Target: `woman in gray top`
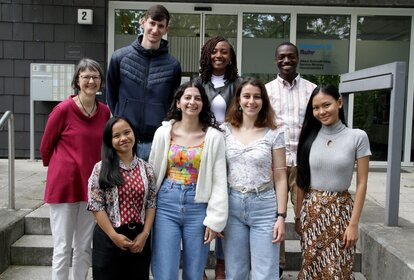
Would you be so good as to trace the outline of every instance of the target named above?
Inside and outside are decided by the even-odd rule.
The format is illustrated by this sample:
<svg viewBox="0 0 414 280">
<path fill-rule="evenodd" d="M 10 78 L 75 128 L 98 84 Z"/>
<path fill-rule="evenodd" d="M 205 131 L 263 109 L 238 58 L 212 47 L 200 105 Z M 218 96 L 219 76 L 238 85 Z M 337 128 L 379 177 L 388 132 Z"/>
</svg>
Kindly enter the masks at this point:
<svg viewBox="0 0 414 280">
<path fill-rule="evenodd" d="M 366 133 L 359 129 L 351 129 L 346 126 L 342 99 L 337 89 L 331 85 L 316 87 L 310 98 L 307 108 L 298 146 L 298 166 L 297 183 L 298 187 L 295 224 L 295 229 L 301 236 L 301 241 L 303 260 L 302 267 L 297 279 L 353 279 L 353 257 L 358 236 L 358 225 L 364 202 L 366 193 L 370 151 L 369 141 Z M 357 168 L 357 182 L 355 198 L 355 203 L 348 191 L 352 179 L 355 160 Z"/>
</svg>

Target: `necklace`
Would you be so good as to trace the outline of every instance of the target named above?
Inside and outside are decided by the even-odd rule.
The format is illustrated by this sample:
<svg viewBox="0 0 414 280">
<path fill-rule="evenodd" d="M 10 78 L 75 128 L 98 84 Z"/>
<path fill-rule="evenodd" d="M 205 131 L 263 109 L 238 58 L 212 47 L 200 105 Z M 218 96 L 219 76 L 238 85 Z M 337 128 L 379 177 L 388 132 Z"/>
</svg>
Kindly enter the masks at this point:
<svg viewBox="0 0 414 280">
<path fill-rule="evenodd" d="M 341 132 L 346 128 L 346 126 L 340 122 L 337 123 L 331 126 L 322 126 L 322 127 L 319 134 L 322 139 L 325 140 L 325 144 L 328 148 L 332 148 L 336 143 L 336 141 L 339 137 L 343 135 Z"/>
<path fill-rule="evenodd" d="M 83 109 L 89 118 L 93 112 L 95 108 L 95 102 L 94 100 L 93 106 L 90 112 L 87 111 L 82 102 L 80 96 L 78 96 L 78 99 Z"/>
<path fill-rule="evenodd" d="M 325 134 L 321 133 L 320 137 L 325 141 L 325 145 L 329 148 L 331 148 L 336 144 L 336 140 L 341 136 L 343 135 L 339 133 L 331 134 Z"/>
</svg>

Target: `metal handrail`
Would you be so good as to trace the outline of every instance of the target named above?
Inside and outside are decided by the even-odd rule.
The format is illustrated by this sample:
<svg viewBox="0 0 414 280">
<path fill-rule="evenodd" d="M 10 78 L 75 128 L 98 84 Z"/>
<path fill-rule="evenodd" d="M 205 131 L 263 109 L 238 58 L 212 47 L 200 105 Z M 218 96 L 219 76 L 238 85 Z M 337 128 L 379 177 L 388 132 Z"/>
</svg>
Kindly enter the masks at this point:
<svg viewBox="0 0 414 280">
<path fill-rule="evenodd" d="M 15 209 L 15 150 L 14 127 L 14 114 L 10 111 L 6 111 L 0 120 L 0 128 L 1 130 L 7 121 L 8 123 L 8 163 L 9 161 L 8 168 L 9 193 L 8 207 L 11 211 Z"/>
</svg>

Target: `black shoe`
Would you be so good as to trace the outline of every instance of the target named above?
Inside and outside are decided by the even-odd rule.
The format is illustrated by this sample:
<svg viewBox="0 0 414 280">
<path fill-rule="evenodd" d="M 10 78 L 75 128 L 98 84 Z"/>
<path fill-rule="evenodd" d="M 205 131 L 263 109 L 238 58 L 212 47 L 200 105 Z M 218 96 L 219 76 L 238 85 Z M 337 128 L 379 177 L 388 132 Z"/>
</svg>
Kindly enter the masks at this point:
<svg viewBox="0 0 414 280">
<path fill-rule="evenodd" d="M 284 269 L 280 267 L 279 268 L 279 279 L 282 279 L 282 277 Z"/>
</svg>

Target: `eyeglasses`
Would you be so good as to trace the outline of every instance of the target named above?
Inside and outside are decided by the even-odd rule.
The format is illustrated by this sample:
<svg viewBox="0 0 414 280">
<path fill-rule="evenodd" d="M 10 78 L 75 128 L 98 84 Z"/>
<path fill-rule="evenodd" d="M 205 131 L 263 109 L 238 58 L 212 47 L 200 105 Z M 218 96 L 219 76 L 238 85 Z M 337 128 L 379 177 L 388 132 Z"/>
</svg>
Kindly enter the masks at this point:
<svg viewBox="0 0 414 280">
<path fill-rule="evenodd" d="M 93 81 L 100 81 L 101 79 L 101 77 L 99 76 L 83 76 L 81 75 L 79 76 L 83 81 L 88 82 L 91 80 L 89 79 L 93 79 Z"/>
</svg>

